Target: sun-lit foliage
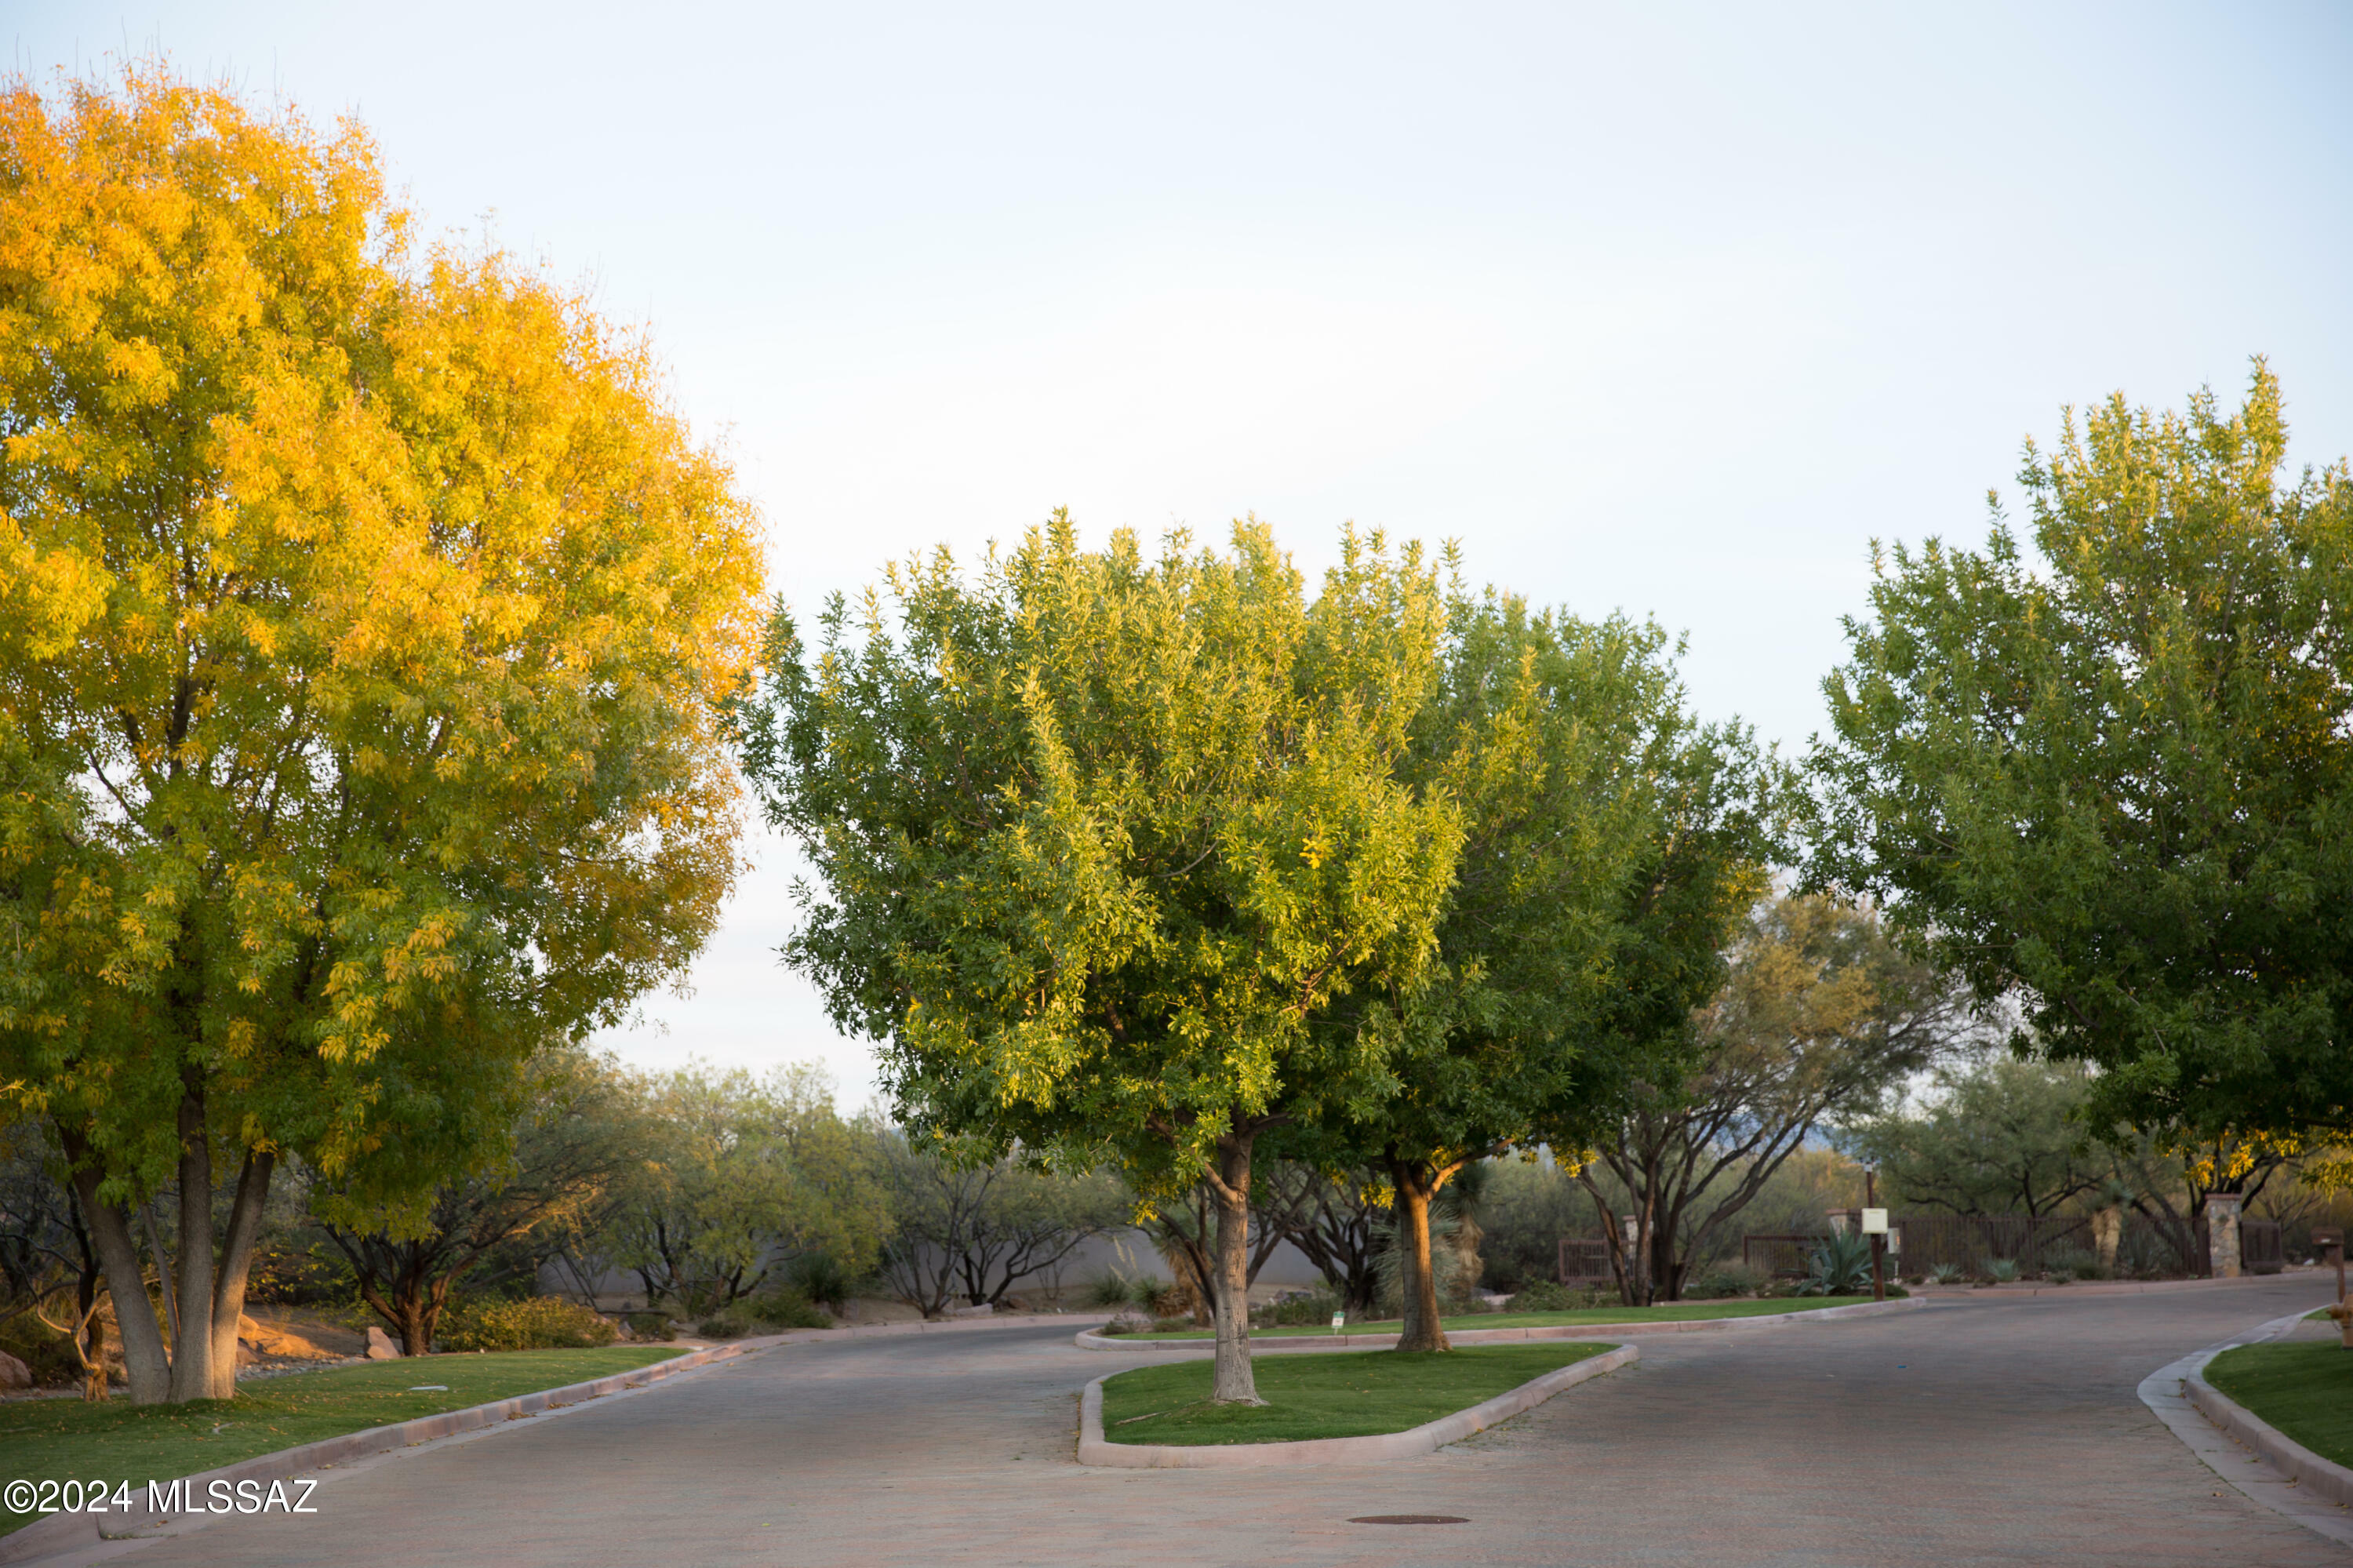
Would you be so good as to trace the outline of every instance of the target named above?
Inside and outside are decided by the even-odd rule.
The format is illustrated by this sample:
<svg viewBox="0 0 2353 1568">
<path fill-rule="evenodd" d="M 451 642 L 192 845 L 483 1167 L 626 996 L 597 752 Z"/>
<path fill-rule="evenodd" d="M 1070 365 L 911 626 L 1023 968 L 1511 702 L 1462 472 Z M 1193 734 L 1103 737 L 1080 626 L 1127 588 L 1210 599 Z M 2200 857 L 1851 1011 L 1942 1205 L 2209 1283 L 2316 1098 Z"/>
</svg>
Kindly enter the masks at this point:
<svg viewBox="0 0 2353 1568">
<path fill-rule="evenodd" d="M 720 715 L 749 661 L 761 574 L 752 520 L 728 473 L 670 412 L 644 344 L 505 255 L 417 245 L 360 128 L 322 130 L 144 64 L 114 79 L 16 85 L 0 95 L 0 1075 L 15 1105 L 54 1118 L 107 1233 L 119 1204 L 181 1178 L 186 1309 L 233 1344 L 246 1214 L 280 1151 L 297 1150 L 335 1178 L 417 1192 L 501 1138 L 532 1048 L 615 1017 L 631 996 L 679 969 L 710 930 L 734 871 L 735 801 Z M 185 1334 L 170 1375 L 178 1398 L 223 1387 L 227 1370 Z M 216 1282 L 207 1202 L 216 1164 L 244 1171 Z M 160 1368 L 132 1353 L 133 1397 L 154 1397 Z M 123 1291 L 127 1352 L 147 1330 Z"/>
</svg>

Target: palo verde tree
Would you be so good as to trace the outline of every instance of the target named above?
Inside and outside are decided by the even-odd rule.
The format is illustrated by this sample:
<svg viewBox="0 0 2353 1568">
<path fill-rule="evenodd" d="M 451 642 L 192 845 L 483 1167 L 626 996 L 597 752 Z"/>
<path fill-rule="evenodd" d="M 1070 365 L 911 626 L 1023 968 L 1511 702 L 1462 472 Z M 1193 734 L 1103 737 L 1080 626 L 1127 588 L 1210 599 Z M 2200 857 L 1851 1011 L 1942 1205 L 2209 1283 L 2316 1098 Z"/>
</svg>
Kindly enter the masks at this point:
<svg viewBox="0 0 2353 1568">
<path fill-rule="evenodd" d="M 1624 1044 L 1605 1027 L 1623 941 L 1624 889 L 1661 833 L 1655 780 L 1674 775 L 1678 750 L 1707 740 L 1684 710 L 1665 637 L 1656 627 L 1616 620 L 1592 625 L 1493 593 L 1454 597 L 1439 677 L 1415 723 L 1408 775 L 1418 789 L 1455 800 L 1465 834 L 1438 931 L 1439 956 L 1430 973 L 1399 1000 L 1391 1070 L 1398 1086 L 1342 1135 L 1355 1159 L 1377 1161 L 1393 1187 L 1402 1350 L 1445 1350 L 1431 1253 L 1430 1202 L 1463 1165 L 1533 1138 L 1547 1111 L 1620 1075 L 1587 1056 Z"/>
<path fill-rule="evenodd" d="M 1314 598 L 1262 524 L 1237 524 L 1229 553 L 1195 550 L 1180 533 L 1153 559 L 1124 531 L 1103 552 L 1083 551 L 1060 513 L 968 583 L 944 555 L 892 571 L 888 596 L 828 607 L 813 660 L 780 610 L 747 728 L 746 768 L 820 874 L 786 955 L 825 990 L 838 1022 L 883 1043 L 885 1071 L 911 1134 L 976 1135 L 997 1149 L 1106 1150 L 1148 1202 L 1206 1182 L 1215 1201 L 1216 1399 L 1253 1402 L 1246 1299 L 1252 1149 L 1262 1132 L 1384 1089 L 1387 1034 L 1320 1028 L 1335 1001 L 1358 990 L 1404 988 L 1423 967 L 1460 834 L 1451 801 L 1408 789 L 1397 771 L 1434 672 L 1444 603 L 1419 555 L 1353 535 Z"/>
<path fill-rule="evenodd" d="M 104 1264 L 134 1401 L 227 1396 L 247 1272 L 274 1163 L 293 1151 L 358 1202 L 411 1205 L 508 1135 L 532 1048 L 614 1019 L 629 997 L 681 968 L 709 931 L 734 872 L 734 791 L 719 717 L 754 648 L 761 572 L 748 510 L 668 408 L 644 346 L 503 257 L 412 249 L 362 130 L 320 132 L 289 111 L 267 118 L 154 65 L 43 93 L 21 80 L 0 93 L 0 1087 L 54 1126 Z M 127 1214 L 176 1180 L 178 1334 L 166 1351 Z M 233 1183 L 225 1230 L 214 1226 L 216 1178 Z"/>
<path fill-rule="evenodd" d="M 2085 1114 L 2097 1131 L 2138 1127 L 2191 1141 L 2343 1130 L 2353 1105 L 2353 475 L 2344 464 L 2287 482 L 2280 475 L 2287 438 L 2276 378 L 2258 361 L 2244 404 L 2230 411 L 2201 392 L 2182 416 L 2129 409 L 2119 394 L 2079 424 L 2070 410 L 2055 451 L 2028 446 L 2021 479 L 2032 508 L 2031 546 L 2000 515 L 1983 552 L 1928 544 L 1879 559 L 1869 618 L 1847 622 L 1851 656 L 1825 683 L 1834 731 L 1811 758 L 1827 802 L 1814 879 L 1877 895 L 1986 1001 L 2015 992 L 2023 1001 L 2020 1045 L 2094 1064 Z"/>
</svg>

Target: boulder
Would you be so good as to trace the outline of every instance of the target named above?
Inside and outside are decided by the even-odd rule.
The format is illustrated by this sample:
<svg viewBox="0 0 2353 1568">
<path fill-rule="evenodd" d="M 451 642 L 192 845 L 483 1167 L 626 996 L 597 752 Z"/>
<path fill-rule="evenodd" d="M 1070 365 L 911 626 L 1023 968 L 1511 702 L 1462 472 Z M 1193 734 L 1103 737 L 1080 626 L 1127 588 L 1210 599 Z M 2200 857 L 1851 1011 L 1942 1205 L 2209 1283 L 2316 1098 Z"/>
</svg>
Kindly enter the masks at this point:
<svg viewBox="0 0 2353 1568">
<path fill-rule="evenodd" d="M 27 1389 L 33 1385 L 33 1376 L 30 1369 L 25 1361 L 5 1351 L 0 1351 L 0 1391 L 15 1391 Z"/>
<path fill-rule="evenodd" d="M 324 1359 L 333 1355 L 304 1337 L 275 1325 L 259 1322 L 249 1316 L 240 1315 L 238 1335 L 241 1365 L 249 1357 L 269 1357 L 285 1359 Z"/>
<path fill-rule="evenodd" d="M 367 1347 L 364 1353 L 368 1360 L 400 1359 L 403 1351 L 380 1327 L 370 1326 L 367 1330 Z"/>
</svg>

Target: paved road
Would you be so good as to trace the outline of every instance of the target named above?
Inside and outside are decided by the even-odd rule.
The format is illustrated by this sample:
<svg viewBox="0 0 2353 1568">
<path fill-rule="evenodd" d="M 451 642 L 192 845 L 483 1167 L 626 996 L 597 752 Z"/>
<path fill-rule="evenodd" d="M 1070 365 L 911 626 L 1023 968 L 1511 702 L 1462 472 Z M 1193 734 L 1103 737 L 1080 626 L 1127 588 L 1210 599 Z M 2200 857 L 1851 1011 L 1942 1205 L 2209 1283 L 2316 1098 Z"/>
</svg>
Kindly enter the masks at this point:
<svg viewBox="0 0 2353 1568">
<path fill-rule="evenodd" d="M 1883 1319 L 1647 1340 L 1641 1368 L 1598 1381 L 1463 1444 L 1416 1461 L 1303 1471 L 1118 1472 L 1073 1463 L 1074 1390 L 1132 1358 L 1076 1351 L 1062 1330 L 1011 1329 L 791 1347 L 472 1442 L 416 1452 L 321 1488 L 316 1519 L 227 1521 L 124 1558 L 137 1568 L 207 1564 L 467 1565 L 1023 1563 L 1142 1565 L 1428 1563 L 1841 1565 L 2109 1564 L 2276 1568 L 2353 1564 L 2353 1553 L 2260 1510 L 2218 1481 L 2137 1401 L 2136 1383 L 2175 1356 L 2323 1298 L 2310 1277 L 2176 1294 L 1947 1302 Z M 1472 1523 L 1431 1528 L 1352 1525 L 1352 1514 L 1461 1513 Z"/>
</svg>

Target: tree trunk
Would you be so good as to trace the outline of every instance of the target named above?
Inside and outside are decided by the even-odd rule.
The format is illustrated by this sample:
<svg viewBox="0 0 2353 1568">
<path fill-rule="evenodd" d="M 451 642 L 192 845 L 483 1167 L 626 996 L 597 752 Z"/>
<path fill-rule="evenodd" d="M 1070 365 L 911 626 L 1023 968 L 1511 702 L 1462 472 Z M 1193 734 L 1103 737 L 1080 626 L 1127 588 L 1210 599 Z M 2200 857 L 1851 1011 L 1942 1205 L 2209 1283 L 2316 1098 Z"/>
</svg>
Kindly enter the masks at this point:
<svg viewBox="0 0 2353 1568">
<path fill-rule="evenodd" d="M 235 1397 L 238 1334 L 253 1255 L 259 1240 L 275 1156 L 267 1150 L 248 1149 L 241 1170 L 212 1290 L 210 1398 L 227 1399 Z M 183 1273 L 200 1270 L 208 1259 L 183 1253 Z"/>
<path fill-rule="evenodd" d="M 1396 1243 L 1399 1252 L 1399 1277 L 1402 1315 L 1401 1334 L 1396 1349 L 1401 1351 L 1437 1351 L 1451 1349 L 1442 1330 L 1430 1254 L 1430 1206 L 1439 1183 L 1431 1167 L 1423 1161 L 1392 1158 L 1390 1167 L 1395 1190 Z"/>
<path fill-rule="evenodd" d="M 1216 1346 L 1212 1400 L 1219 1404 L 1263 1404 L 1255 1390 L 1249 1338 L 1248 1296 L 1250 1264 L 1249 1234 L 1250 1164 L 1254 1132 L 1234 1131 L 1218 1139 L 1216 1167 L 1208 1179 L 1218 1213 L 1214 1279 Z"/>
<path fill-rule="evenodd" d="M 213 1282 L 212 1166 L 202 1077 L 197 1068 L 185 1069 L 178 1118 L 180 1154 L 178 1171 L 179 1203 L 178 1334 L 172 1346 L 170 1398 L 175 1403 L 215 1397 L 212 1361 Z"/>
<path fill-rule="evenodd" d="M 86 1140 L 61 1128 L 61 1140 L 72 1167 L 71 1181 L 102 1265 L 122 1347 L 130 1398 L 134 1404 L 162 1404 L 170 1398 L 171 1364 L 127 1216 L 122 1210 L 100 1201 L 100 1176 Z"/>
</svg>

